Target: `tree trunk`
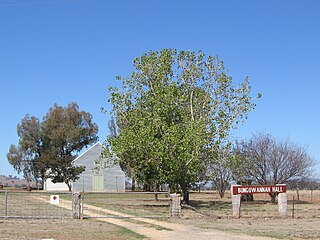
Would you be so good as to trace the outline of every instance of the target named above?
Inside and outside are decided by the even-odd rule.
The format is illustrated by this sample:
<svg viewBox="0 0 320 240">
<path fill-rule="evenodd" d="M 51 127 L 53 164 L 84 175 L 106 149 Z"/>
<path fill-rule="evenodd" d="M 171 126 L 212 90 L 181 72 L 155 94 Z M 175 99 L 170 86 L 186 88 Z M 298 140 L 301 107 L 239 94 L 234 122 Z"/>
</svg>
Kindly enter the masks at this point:
<svg viewBox="0 0 320 240">
<path fill-rule="evenodd" d="M 269 193 L 269 195 L 271 199 L 271 203 L 275 204 L 276 202 L 276 198 L 277 194 L 275 193 Z"/>
<path fill-rule="evenodd" d="M 41 185 L 40 187 L 42 191 L 43 189 L 44 191 L 44 184 L 46 179 L 45 178 L 41 178 L 41 182 L 40 180 Z"/>
<path fill-rule="evenodd" d="M 64 182 L 67 184 L 69 192 L 73 191 L 72 190 L 72 184 L 69 182 Z"/>
<path fill-rule="evenodd" d="M 298 187 L 296 190 L 297 198 L 298 202 L 300 199 L 300 195 Z"/>
<path fill-rule="evenodd" d="M 186 186 L 184 185 L 180 185 L 181 187 L 183 198 L 183 203 L 190 205 L 189 204 L 189 192 Z"/>
<path fill-rule="evenodd" d="M 148 192 L 150 192 L 151 191 L 150 184 L 147 182 L 143 184 L 143 191 Z"/>
<path fill-rule="evenodd" d="M 218 192 L 219 192 L 219 196 L 220 198 L 224 198 L 225 190 L 221 189 L 219 189 Z"/>
<path fill-rule="evenodd" d="M 184 203 L 189 205 L 190 201 L 189 197 L 189 193 L 187 189 L 184 193 L 183 191 L 183 201 Z"/>
<path fill-rule="evenodd" d="M 132 182 L 131 191 L 134 192 L 136 190 L 135 187 L 136 182 L 134 177 L 132 178 Z"/>
<path fill-rule="evenodd" d="M 45 174 L 41 174 L 40 176 L 41 182 L 41 189 L 44 190 L 44 186 L 46 179 L 46 175 Z"/>
<path fill-rule="evenodd" d="M 158 183 L 155 183 L 154 186 L 154 190 L 155 192 L 159 192 L 160 186 Z M 160 200 L 158 198 L 158 194 L 155 194 L 155 201 L 156 201 Z"/>
<path fill-rule="evenodd" d="M 254 201 L 253 194 L 243 194 L 245 195 L 241 195 L 241 201 L 244 202 L 250 202 Z"/>
</svg>

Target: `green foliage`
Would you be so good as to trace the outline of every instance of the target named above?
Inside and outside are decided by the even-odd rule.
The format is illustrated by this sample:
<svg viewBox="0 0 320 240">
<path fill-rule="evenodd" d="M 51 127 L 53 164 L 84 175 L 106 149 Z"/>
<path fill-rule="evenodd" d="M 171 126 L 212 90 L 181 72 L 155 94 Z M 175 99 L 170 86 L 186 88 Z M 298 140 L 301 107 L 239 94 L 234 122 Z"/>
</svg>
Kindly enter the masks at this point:
<svg viewBox="0 0 320 240">
<path fill-rule="evenodd" d="M 71 165 L 75 155 L 85 147 L 97 141 L 97 136 L 98 128 L 96 124 L 92 122 L 92 115 L 84 111 L 79 111 L 79 106 L 75 103 L 70 103 L 67 107 L 63 107 L 56 105 L 50 109 L 42 121 L 34 117 L 26 115 L 18 126 L 17 131 L 19 138 L 19 146 L 11 145 L 7 157 L 9 162 L 18 173 L 23 172 L 26 179 L 30 181 L 33 179 L 42 179 L 42 183 L 48 177 L 52 177 L 54 182 L 65 182 L 71 188 L 71 182 L 77 180 L 79 174 L 85 169 L 82 167 L 75 167 Z"/>
<path fill-rule="evenodd" d="M 59 161 L 59 163 L 55 165 L 54 171 L 51 172 L 50 177 L 52 178 L 52 182 L 54 183 L 61 182 L 65 182 L 67 185 L 70 192 L 72 189 L 72 182 L 74 182 L 79 179 L 79 175 L 84 171 L 85 171 L 85 167 L 83 166 L 72 166 L 72 164 L 70 164 L 70 161 Z"/>
<path fill-rule="evenodd" d="M 122 82 L 122 90 L 113 87 L 109 87 L 111 95 L 110 100 L 118 129 L 118 134 L 108 139 L 109 149 L 118 155 L 122 164 L 130 167 L 132 176 L 144 183 L 153 184 L 169 183 L 172 189 L 180 188 L 183 192 L 185 200 L 188 201 L 188 190 L 191 184 L 197 180 L 200 173 L 204 171 L 212 156 L 204 159 L 203 154 L 205 149 L 211 148 L 214 153 L 228 136 L 230 130 L 245 119 L 247 114 L 254 106 L 249 95 L 250 91 L 248 78 L 237 87 L 232 86 L 232 78 L 227 75 L 223 62 L 219 58 L 210 56 L 206 57 L 203 52 L 182 51 L 178 52 L 173 49 L 164 49 L 159 52 L 151 51 L 134 60 L 135 71 L 127 78 L 117 77 L 117 80 Z"/>
<path fill-rule="evenodd" d="M 45 173 L 45 168 L 43 168 L 44 164 L 42 163 L 44 150 L 41 140 L 42 133 L 40 120 L 36 118 L 26 115 L 21 122 L 17 127 L 17 133 L 19 137 L 19 142 L 18 146 L 12 145 L 10 147 L 7 156 L 8 161 L 14 168 L 18 173 L 23 173 L 24 177 L 29 185 L 31 181 L 42 177 Z"/>
</svg>

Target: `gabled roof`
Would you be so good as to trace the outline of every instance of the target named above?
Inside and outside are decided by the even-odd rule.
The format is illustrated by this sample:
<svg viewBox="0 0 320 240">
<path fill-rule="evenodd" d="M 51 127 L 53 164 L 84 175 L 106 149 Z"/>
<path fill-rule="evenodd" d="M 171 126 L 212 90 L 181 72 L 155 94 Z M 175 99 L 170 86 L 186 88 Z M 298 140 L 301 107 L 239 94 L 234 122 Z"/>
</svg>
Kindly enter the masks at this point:
<svg viewBox="0 0 320 240">
<path fill-rule="evenodd" d="M 96 143 L 89 148 L 84 152 L 77 157 L 77 158 L 72 161 L 72 163 L 76 161 L 92 149 L 98 145 L 102 147 L 104 146 L 99 142 L 98 142 Z"/>
</svg>

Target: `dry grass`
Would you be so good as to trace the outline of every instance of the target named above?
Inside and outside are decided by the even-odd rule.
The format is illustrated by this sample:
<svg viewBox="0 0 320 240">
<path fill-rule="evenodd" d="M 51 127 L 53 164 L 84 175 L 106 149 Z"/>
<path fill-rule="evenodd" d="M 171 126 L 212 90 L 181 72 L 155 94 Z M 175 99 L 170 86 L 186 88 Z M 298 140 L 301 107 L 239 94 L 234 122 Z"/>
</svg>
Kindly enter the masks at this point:
<svg viewBox="0 0 320 240">
<path fill-rule="evenodd" d="M 0 236 L 1 240 L 38 240 L 43 239 L 76 240 L 113 240 L 117 239 L 122 240 L 130 240 L 143 239 L 144 237 L 129 230 L 124 228 L 103 222 L 87 220 L 68 220 L 56 219 L 52 220 L 44 219 L 40 220 L 32 219 L 27 220 L 17 219 L 0 219 L 0 225 L 1 231 Z"/>
<path fill-rule="evenodd" d="M 231 232 L 257 236 L 268 236 L 280 239 L 320 239 L 320 191 L 300 191 L 300 199 L 298 202 L 296 192 L 288 191 L 288 219 L 279 219 L 277 205 L 271 203 L 268 194 L 254 195 L 255 201 L 250 203 L 242 203 L 242 219 L 233 219 L 231 209 L 231 199 L 229 193 L 226 193 L 226 197 L 221 200 L 216 192 L 191 193 L 190 197 L 192 206 L 203 212 L 209 213 L 211 217 L 202 215 L 187 209 L 182 209 L 183 217 L 177 220 L 169 219 L 164 221 L 174 222 L 206 229 L 214 229 Z M 0 219 L 0 239 L 43 239 L 47 238 L 60 239 L 131 239 L 141 239 L 141 236 L 123 228 L 101 222 L 85 220 L 83 221 L 76 220 L 52 219 L 37 220 L 33 219 L 24 220 L 14 219 Z M 91 205 L 134 215 L 141 217 L 158 213 L 159 215 L 168 213 L 168 200 L 163 196 L 159 196 L 160 201 L 154 201 L 154 195 L 133 195 L 93 194 L 85 196 L 85 203 Z M 46 203 L 37 200 L 30 195 L 25 198 L 17 194 L 11 196 L 13 202 L 17 209 L 23 210 L 24 205 L 20 205 L 28 200 L 32 204 L 42 209 Z M 294 218 L 292 217 L 293 203 L 293 195 L 295 198 L 295 205 Z M 3 202 L 3 194 L 0 201 Z M 0 204 L 0 212 L 3 211 Z M 62 207 L 59 211 L 64 211 Z M 33 211 L 37 211 L 33 207 Z"/>
<path fill-rule="evenodd" d="M 124 194 L 118 193 L 120 194 L 96 193 L 92 193 L 84 195 L 84 214 L 86 217 L 86 210 L 88 205 L 104 208 L 135 216 L 136 217 L 151 217 L 149 216 L 158 217 L 169 217 L 169 212 L 170 200 L 165 193 L 161 194 L 158 194 L 158 199 L 156 202 L 154 194 L 145 194 L 141 193 L 129 194 L 128 193 Z M 90 217 L 95 217 L 106 215 L 102 213 L 97 213 L 93 216 L 90 213 Z"/>
<path fill-rule="evenodd" d="M 292 218 L 293 196 L 297 199 L 296 192 L 288 191 L 288 218 L 282 220 L 278 216 L 278 205 L 270 203 L 270 199 L 268 195 L 254 195 L 255 201 L 251 203 L 242 203 L 242 217 L 239 219 L 234 219 L 232 216 L 230 195 L 227 193 L 225 198 L 220 199 L 217 194 L 212 192 L 196 193 L 191 193 L 191 204 L 199 210 L 210 214 L 216 217 L 210 217 L 198 214 L 190 210 L 183 209 L 183 215 L 182 219 L 176 220 L 177 222 L 207 229 L 213 229 L 256 236 L 267 236 L 282 239 L 320 239 L 320 191 L 313 191 L 311 200 L 311 191 L 300 191 L 300 201 L 295 200 L 295 205 L 294 218 Z"/>
<path fill-rule="evenodd" d="M 300 200 L 297 200 L 296 191 L 288 191 L 288 216 L 293 216 L 293 212 L 295 218 L 307 218 L 311 219 L 316 218 L 320 218 L 320 191 L 313 191 L 312 196 L 310 191 L 303 190 L 305 191 L 300 191 Z M 225 198 L 221 199 L 216 192 L 208 191 L 209 192 L 195 193 L 190 193 L 191 205 L 200 210 L 222 218 L 228 218 L 232 217 L 231 204 L 231 199 L 229 191 L 226 193 Z M 255 194 L 253 202 L 242 202 L 241 209 L 243 219 L 247 217 L 250 218 L 254 217 L 259 218 L 278 218 L 278 204 L 270 204 L 270 198 L 268 194 Z"/>
<path fill-rule="evenodd" d="M 69 206 L 63 206 L 63 202 L 58 206 L 49 204 L 50 193 L 42 192 L 8 192 L 6 198 L 4 192 L 0 192 L 0 216 L 2 217 L 6 216 L 11 217 L 22 217 L 45 218 L 72 218 L 72 212 L 64 207 L 71 207 Z M 61 198 L 71 201 L 72 195 L 68 193 L 63 193 L 65 194 L 60 194 Z M 5 200 L 7 203 L 7 208 L 5 208 Z M 46 199 L 46 201 L 40 200 L 42 199 Z"/>
</svg>

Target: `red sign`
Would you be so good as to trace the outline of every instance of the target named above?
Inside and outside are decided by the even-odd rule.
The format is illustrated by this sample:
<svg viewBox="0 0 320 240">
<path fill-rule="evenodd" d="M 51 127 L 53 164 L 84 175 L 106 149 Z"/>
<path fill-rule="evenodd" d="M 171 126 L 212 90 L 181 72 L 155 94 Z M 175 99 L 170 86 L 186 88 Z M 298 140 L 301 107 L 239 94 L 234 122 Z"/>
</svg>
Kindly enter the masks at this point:
<svg viewBox="0 0 320 240">
<path fill-rule="evenodd" d="M 59 204 L 59 195 L 50 195 L 50 204 L 55 204 L 53 205 Z"/>
<path fill-rule="evenodd" d="M 247 186 L 242 186 L 238 185 L 240 186 L 233 186 L 233 195 L 242 194 L 249 194 L 268 193 L 285 193 L 286 191 L 286 185 L 277 185 L 273 186 L 267 185 Z"/>
</svg>

